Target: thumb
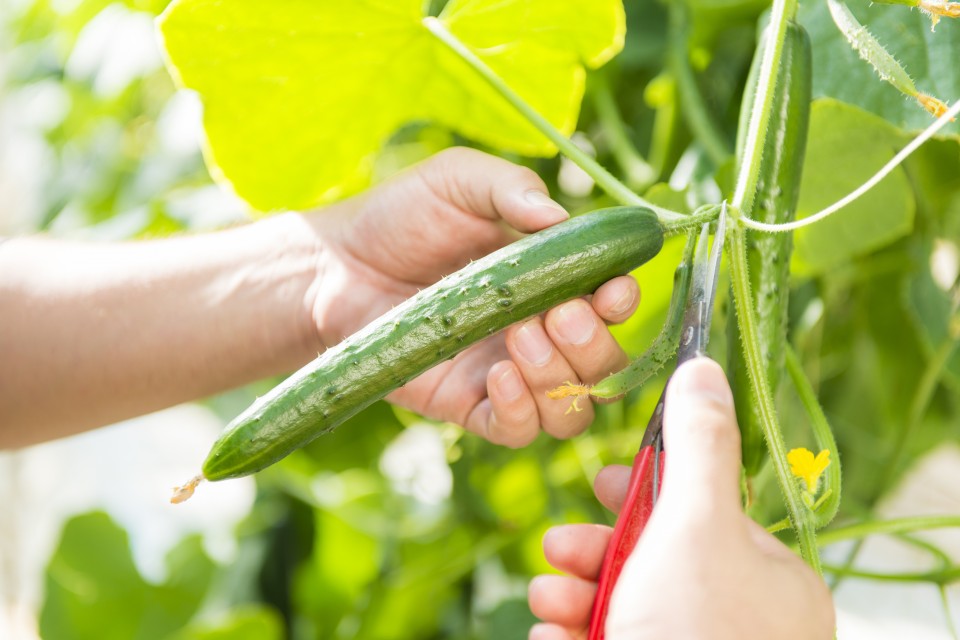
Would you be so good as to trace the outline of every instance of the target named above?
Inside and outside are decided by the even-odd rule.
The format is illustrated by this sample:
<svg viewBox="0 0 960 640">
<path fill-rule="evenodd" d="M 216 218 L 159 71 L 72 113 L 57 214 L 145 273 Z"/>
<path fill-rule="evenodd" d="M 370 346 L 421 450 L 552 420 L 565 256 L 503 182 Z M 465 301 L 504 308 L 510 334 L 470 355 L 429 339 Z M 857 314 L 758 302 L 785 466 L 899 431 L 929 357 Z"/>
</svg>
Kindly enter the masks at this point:
<svg viewBox="0 0 960 640">
<path fill-rule="evenodd" d="M 734 409 L 732 392 L 720 366 L 708 358 L 697 358 L 683 364 L 677 369 L 669 383 L 665 403 L 664 426 L 665 449 L 667 453 L 663 482 L 663 502 L 672 504 L 685 511 L 703 514 L 732 509 L 741 512 L 740 477 L 741 459 L 740 436 Z"/>
<path fill-rule="evenodd" d="M 418 166 L 421 176 L 434 192 L 463 211 L 478 217 L 494 220 L 501 219 L 519 231 L 527 233 L 537 231 L 567 219 L 569 215 L 561 206 L 549 197 L 547 187 L 537 173 L 530 169 L 476 150 L 456 147 L 442 151 Z"/>
</svg>

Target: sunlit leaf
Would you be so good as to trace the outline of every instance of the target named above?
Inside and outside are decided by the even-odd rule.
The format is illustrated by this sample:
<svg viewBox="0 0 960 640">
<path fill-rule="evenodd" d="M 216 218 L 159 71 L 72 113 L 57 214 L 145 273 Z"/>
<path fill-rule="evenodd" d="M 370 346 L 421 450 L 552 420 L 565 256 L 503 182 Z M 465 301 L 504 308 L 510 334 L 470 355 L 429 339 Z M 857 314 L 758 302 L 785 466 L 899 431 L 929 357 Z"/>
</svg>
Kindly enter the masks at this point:
<svg viewBox="0 0 960 640">
<path fill-rule="evenodd" d="M 285 0 L 267 6 L 255 0 L 175 0 L 161 18 L 160 27 L 172 71 L 181 84 L 202 94 L 210 170 L 258 209 L 303 208 L 353 192 L 367 183 L 375 156 L 388 137 L 404 123 L 421 120 L 437 121 L 481 142 L 528 155 L 553 155 L 555 148 L 463 62 L 423 26 L 422 0 L 368 0 L 360 2 Z M 583 92 L 586 66 L 600 66 L 622 48 L 625 22 L 621 0 L 581 0 L 558 3 L 550 0 L 452 0 L 440 17 L 446 27 L 565 135 L 573 132 Z"/>
</svg>

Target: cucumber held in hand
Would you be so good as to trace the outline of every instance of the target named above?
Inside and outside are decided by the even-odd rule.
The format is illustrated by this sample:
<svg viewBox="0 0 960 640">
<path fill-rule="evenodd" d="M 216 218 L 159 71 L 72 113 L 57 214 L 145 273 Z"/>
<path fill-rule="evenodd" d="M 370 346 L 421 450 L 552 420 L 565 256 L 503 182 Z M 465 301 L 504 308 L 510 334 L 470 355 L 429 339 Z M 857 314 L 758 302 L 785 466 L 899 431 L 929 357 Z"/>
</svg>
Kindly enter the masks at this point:
<svg viewBox="0 0 960 640">
<path fill-rule="evenodd" d="M 232 421 L 213 446 L 202 468 L 203 474 L 177 490 L 172 501 L 186 500 L 200 480 L 221 480 L 249 475 L 273 464 L 427 370 L 490 335 L 567 300 L 591 293 L 607 280 L 626 273 L 657 255 L 663 243 L 664 231 L 651 209 L 619 206 L 582 215 L 523 238 L 475 262 L 417 294 L 300 369 Z"/>
</svg>

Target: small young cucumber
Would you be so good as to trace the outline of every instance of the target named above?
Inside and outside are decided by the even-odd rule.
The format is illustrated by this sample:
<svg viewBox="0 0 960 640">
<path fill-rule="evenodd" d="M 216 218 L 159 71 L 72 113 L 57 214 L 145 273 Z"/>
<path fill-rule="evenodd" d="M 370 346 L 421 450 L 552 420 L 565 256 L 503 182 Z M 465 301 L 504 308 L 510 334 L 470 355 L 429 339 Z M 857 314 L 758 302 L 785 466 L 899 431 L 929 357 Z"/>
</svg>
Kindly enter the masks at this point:
<svg viewBox="0 0 960 640">
<path fill-rule="evenodd" d="M 790 22 L 786 31 L 780 68 L 772 104 L 769 127 L 764 144 L 762 166 L 752 218 L 767 223 L 784 223 L 794 220 L 799 196 L 802 170 L 806 147 L 811 98 L 812 74 L 811 45 L 806 31 L 798 23 Z M 792 249 L 792 234 L 751 233 L 748 237 L 748 261 L 752 287 L 757 301 L 759 344 L 771 390 L 777 389 L 783 367 L 786 342 L 789 289 L 789 268 Z M 738 328 L 733 321 L 728 326 L 728 366 L 742 435 L 743 461 L 748 477 L 755 475 L 763 463 L 766 451 L 758 417 L 755 410 Z M 758 80 L 765 40 L 760 41 L 749 76 L 742 106 L 737 156 L 741 155 L 744 135 Z"/>
<path fill-rule="evenodd" d="M 509 325 L 542 312 L 562 302 L 591 293 L 609 279 L 624 274 L 655 256 L 663 246 L 664 232 L 653 211 L 636 207 L 618 207 L 585 214 L 524 238 L 477 261 L 423 291 L 300 369 L 232 421 L 211 449 L 202 469 L 206 480 L 220 480 L 252 474 L 280 460 L 435 365 Z"/>
<path fill-rule="evenodd" d="M 660 333 L 648 349 L 623 369 L 603 379 L 589 389 L 589 395 L 598 398 L 609 399 L 616 398 L 637 387 L 641 386 L 658 373 L 677 351 L 689 289 L 692 277 L 692 263 L 698 236 L 697 232 L 691 232 L 683 252 L 683 257 L 674 274 L 674 285 L 668 309 L 666 321 Z"/>
</svg>

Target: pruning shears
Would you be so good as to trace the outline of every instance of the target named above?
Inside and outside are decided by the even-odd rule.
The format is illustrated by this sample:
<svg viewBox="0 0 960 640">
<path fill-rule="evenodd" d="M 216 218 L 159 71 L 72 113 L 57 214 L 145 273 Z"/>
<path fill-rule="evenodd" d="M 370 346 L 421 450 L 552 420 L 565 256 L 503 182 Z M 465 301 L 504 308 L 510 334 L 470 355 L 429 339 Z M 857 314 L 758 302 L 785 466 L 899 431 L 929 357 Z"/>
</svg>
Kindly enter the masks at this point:
<svg viewBox="0 0 960 640">
<path fill-rule="evenodd" d="M 609 600 L 625 562 L 634 549 L 651 515 L 659 495 L 666 455 L 664 448 L 662 434 L 666 386 L 649 421 L 633 465 L 627 496 L 619 516 L 601 568 L 598 587 L 591 615 L 588 640 L 603 640 Z M 726 219 L 726 203 L 722 204 L 712 248 L 708 252 L 709 222 L 702 226 L 695 250 L 691 283 L 685 307 L 677 355 L 677 366 L 695 357 L 705 354 L 710 332 L 714 299 L 717 287 Z"/>
</svg>

